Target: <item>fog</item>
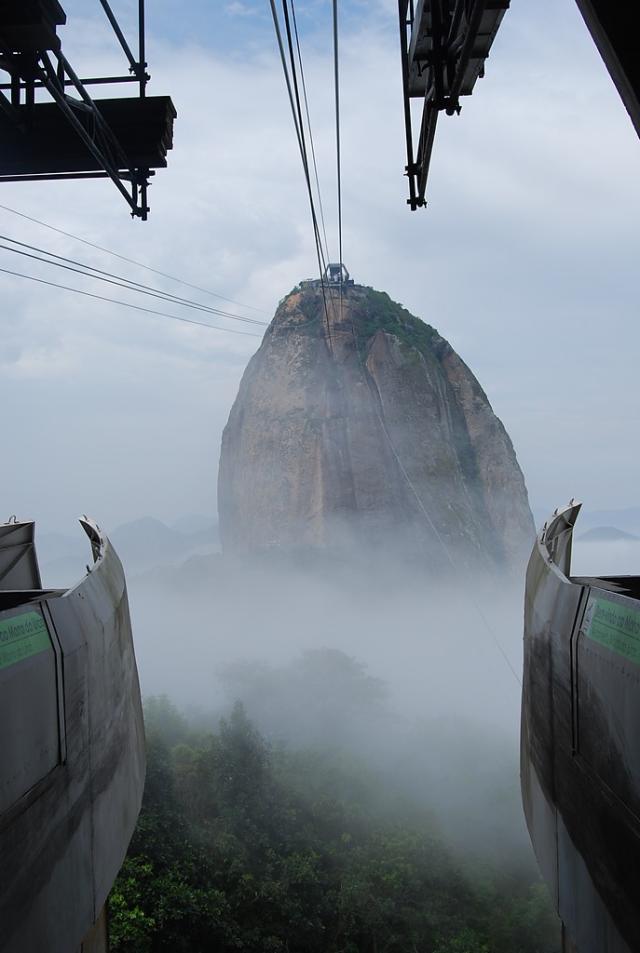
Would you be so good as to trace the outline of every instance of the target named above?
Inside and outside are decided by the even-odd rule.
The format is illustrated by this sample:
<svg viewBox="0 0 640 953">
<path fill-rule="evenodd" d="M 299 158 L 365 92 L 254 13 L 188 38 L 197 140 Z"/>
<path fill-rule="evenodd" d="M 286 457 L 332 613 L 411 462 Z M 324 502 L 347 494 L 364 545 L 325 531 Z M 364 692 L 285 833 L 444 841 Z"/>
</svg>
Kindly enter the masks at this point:
<svg viewBox="0 0 640 953">
<path fill-rule="evenodd" d="M 210 703 L 213 681 L 221 670 L 234 661 L 259 659 L 280 666 L 302 651 L 323 647 L 336 648 L 365 662 L 372 676 L 383 678 L 389 685 L 390 700 L 409 715 L 447 711 L 478 718 L 482 723 L 507 730 L 520 689 L 492 640 L 499 637 L 515 669 L 521 668 L 521 594 L 515 589 L 479 593 L 465 583 L 462 593 L 453 581 L 436 588 L 418 574 L 400 580 L 390 571 L 387 579 L 379 577 L 371 584 L 345 566 L 334 574 L 316 575 L 310 569 L 226 568 L 220 559 L 192 559 L 174 573 L 171 569 L 135 578 L 129 586 L 144 693 L 169 692 L 179 703 Z M 482 615 L 491 614 L 492 637 L 475 606 L 486 599 Z"/>
<path fill-rule="evenodd" d="M 241 560 L 222 557 L 213 527 L 192 517 L 168 527 L 148 519 L 112 531 L 127 573 L 135 645 L 143 697 L 167 695 L 199 729 L 213 729 L 239 699 L 261 732 L 274 744 L 285 743 L 294 748 L 339 749 L 371 767 L 381 788 L 431 812 L 441 833 L 462 856 L 525 870 L 535 877 L 535 864 L 521 810 L 519 782 L 519 736 L 525 559 L 515 572 L 481 581 L 462 574 L 439 578 L 403 563 L 388 550 L 360 560 Z M 577 525 L 572 570 L 575 575 L 633 573 L 640 560 L 640 540 L 583 541 Z M 72 552 L 70 540 L 45 535 L 41 549 L 46 584 L 70 585 L 90 555 L 79 528 Z"/>
<path fill-rule="evenodd" d="M 572 557 L 572 571 L 574 575 L 592 576 L 605 575 L 640 575 L 640 539 L 623 539 L 597 543 L 585 541 L 581 541 L 579 537 L 574 541 Z"/>
<path fill-rule="evenodd" d="M 194 556 L 176 568 L 165 567 L 132 577 L 128 585 L 143 696 L 166 694 L 201 727 L 212 727 L 240 699 L 259 728 L 273 743 L 344 749 L 377 769 L 382 783 L 432 811 L 453 843 L 470 851 L 495 851 L 498 828 L 500 850 L 512 849 L 533 864 L 519 803 L 518 756 L 520 685 L 522 630 L 522 593 L 515 584 L 478 586 L 455 578 L 435 585 L 422 572 L 377 567 L 369 572 L 344 563 L 299 566 L 253 562 L 244 565 L 215 556 Z"/>
<path fill-rule="evenodd" d="M 340 748 L 365 761 L 378 772 L 381 784 L 431 811 L 452 847 L 471 857 L 535 871 L 535 862 L 522 816 L 519 781 L 520 676 L 522 664 L 524 562 L 515 575 L 482 583 L 461 576 L 434 583 L 432 576 L 389 562 L 297 564 L 229 561 L 218 555 L 194 555 L 179 565 L 132 575 L 129 586 L 136 645 L 143 695 L 166 694 L 201 727 L 213 727 L 239 698 L 261 731 L 275 744 Z M 640 556 L 640 541 L 581 542 L 577 528 L 573 571 L 577 574 L 633 572 Z"/>
<path fill-rule="evenodd" d="M 431 810 L 453 844 L 473 853 L 513 852 L 523 863 L 534 864 L 519 803 L 519 736 L 525 559 L 512 573 L 481 581 L 462 574 L 437 579 L 385 550 L 361 560 L 237 560 L 222 557 L 214 524 L 201 517 L 185 517 L 170 528 L 147 518 L 109 532 L 126 570 L 137 659 L 143 696 L 166 695 L 200 727 L 213 728 L 239 699 L 259 728 L 273 743 L 341 748 L 374 766 L 385 782 Z M 640 561 L 640 539 L 583 540 L 581 530 L 594 525 L 594 516 L 586 512 L 576 528 L 572 568 L 574 575 L 634 574 Z M 38 542 L 45 585 L 69 586 L 77 580 L 91 557 L 80 527 L 73 538 L 45 535 Z M 621 514 L 618 527 L 636 528 Z"/>
</svg>

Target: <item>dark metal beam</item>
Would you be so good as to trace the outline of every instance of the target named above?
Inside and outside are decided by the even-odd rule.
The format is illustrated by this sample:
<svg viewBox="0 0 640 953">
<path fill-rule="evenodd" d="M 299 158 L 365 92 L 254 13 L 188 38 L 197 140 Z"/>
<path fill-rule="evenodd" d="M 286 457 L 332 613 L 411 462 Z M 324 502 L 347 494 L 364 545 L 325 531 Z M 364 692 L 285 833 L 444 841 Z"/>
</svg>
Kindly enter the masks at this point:
<svg viewBox="0 0 640 953">
<path fill-rule="evenodd" d="M 138 78 L 130 75 L 118 76 L 80 78 L 80 82 L 83 86 L 98 85 L 113 85 L 127 83 L 135 83 L 139 82 Z M 14 83 L 0 83 L 0 90 L 10 90 L 14 88 Z M 67 79 L 63 81 L 66 87 L 75 85 L 72 80 Z M 33 84 L 35 88 L 45 88 L 39 80 Z M 25 89 L 27 84 L 18 82 L 18 86 L 21 90 Z"/>
<path fill-rule="evenodd" d="M 409 198 L 407 202 L 414 211 L 416 207 L 415 180 L 413 166 L 413 141 L 410 100 L 408 94 L 409 71 L 408 64 L 408 29 L 413 21 L 413 3 L 409 9 L 409 0 L 399 0 L 399 23 L 401 39 L 401 53 L 403 88 L 403 97 L 407 161 L 406 172 L 409 184 Z"/>
<path fill-rule="evenodd" d="M 462 49 L 456 63 L 454 78 L 449 91 L 450 108 L 455 108 L 461 91 L 463 81 L 486 6 L 486 0 L 475 0 L 472 9 L 464 39 Z"/>
<path fill-rule="evenodd" d="M 139 65 L 135 59 L 126 39 L 110 6 L 108 0 L 99 0 L 102 6 L 118 40 L 129 62 L 132 72 L 137 75 Z"/>
<path fill-rule="evenodd" d="M 36 174 L 22 174 L 8 175 L 0 174 L 0 181 L 8 182 L 31 181 L 46 181 L 63 180 L 88 179 L 111 178 L 107 172 L 80 172 L 76 173 L 58 173 Z"/>
<path fill-rule="evenodd" d="M 425 195 L 427 181 L 434 141 L 438 115 L 438 108 L 432 100 L 427 100 L 423 113 L 418 150 L 416 177 L 417 175 L 417 192 L 416 207 L 423 207 L 426 203 Z"/>
<path fill-rule="evenodd" d="M 73 172 L 21 174 L 9 174 L 11 175 L 0 174 L 0 181 L 44 181 L 112 178 L 107 172 L 102 171 L 98 172 Z M 125 173 L 120 173 L 120 178 L 125 181 L 135 181 L 137 186 L 140 186 L 138 173 Z M 155 170 L 144 170 L 145 174 L 151 177 L 155 174 Z"/>
<path fill-rule="evenodd" d="M 147 78 L 146 71 L 145 32 L 145 0 L 139 0 L 139 66 L 140 96 L 144 97 L 146 93 L 146 84 Z"/>
</svg>

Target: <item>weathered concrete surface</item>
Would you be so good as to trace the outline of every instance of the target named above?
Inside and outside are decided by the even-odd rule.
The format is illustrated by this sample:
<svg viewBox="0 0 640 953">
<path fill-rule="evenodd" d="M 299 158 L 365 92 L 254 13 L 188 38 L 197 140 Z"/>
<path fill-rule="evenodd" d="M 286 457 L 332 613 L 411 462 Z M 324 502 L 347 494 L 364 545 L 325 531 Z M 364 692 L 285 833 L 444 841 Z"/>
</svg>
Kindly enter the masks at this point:
<svg viewBox="0 0 640 953">
<path fill-rule="evenodd" d="M 225 552 L 246 553 L 303 549 L 334 551 L 390 547 L 439 567 L 448 562 L 445 548 L 458 565 L 493 568 L 520 562 L 529 551 L 535 534 L 524 481 L 510 440 L 477 380 L 447 342 L 433 329 L 378 292 L 357 285 L 345 291 L 341 308 L 336 292 L 328 293 L 328 322 L 319 288 L 296 289 L 282 301 L 259 349 L 247 367 L 222 440 L 218 488 L 221 536 Z"/>
</svg>

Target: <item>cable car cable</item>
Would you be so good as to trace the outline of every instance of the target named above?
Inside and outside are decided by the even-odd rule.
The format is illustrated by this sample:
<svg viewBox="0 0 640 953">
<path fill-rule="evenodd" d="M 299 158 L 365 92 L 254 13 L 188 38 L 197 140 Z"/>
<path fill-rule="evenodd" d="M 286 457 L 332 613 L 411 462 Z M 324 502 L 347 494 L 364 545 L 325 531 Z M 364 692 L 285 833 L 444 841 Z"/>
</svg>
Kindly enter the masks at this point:
<svg viewBox="0 0 640 953">
<path fill-rule="evenodd" d="M 40 278 L 0 267 L 0 273 L 30 280 L 47 286 L 61 289 L 94 299 L 115 304 L 145 313 L 162 316 L 174 320 L 213 330 L 227 332 L 247 336 L 262 337 L 258 333 L 212 325 L 189 318 L 147 308 L 117 299 L 111 298 L 53 282 Z"/>
<path fill-rule="evenodd" d="M 322 290 L 329 349 L 332 350 L 332 343 L 329 318 L 324 284 L 325 280 L 322 265 L 322 253 L 316 214 L 308 167 L 305 157 L 304 134 L 304 129 L 299 126 L 293 92 L 286 57 L 279 19 L 274 0 L 269 0 L 281 62 L 297 139 L 303 166 L 312 219 L 318 264 Z M 292 71 L 295 76 L 295 63 L 293 56 L 291 37 L 286 0 L 282 0 L 283 8 L 285 15 L 285 24 L 288 28 L 288 38 L 292 64 Z"/>
<path fill-rule="evenodd" d="M 257 308 L 240 302 L 199 286 L 135 260 L 95 243 L 10 207 L 0 204 L 0 209 L 11 213 L 17 216 L 67 237 L 133 265 L 177 283 L 244 308 L 261 313 L 265 313 L 264 309 Z"/>
<path fill-rule="evenodd" d="M 324 212 L 314 143 L 306 85 L 301 49 L 299 38 L 295 8 L 295 0 L 291 0 L 291 8 L 295 39 L 298 57 L 303 95 L 313 166 L 320 213 L 321 222 L 324 241 L 324 246 L 327 262 L 329 259 L 329 251 L 326 230 Z"/>
<path fill-rule="evenodd" d="M 104 282 L 129 291 L 139 291 L 147 296 L 157 298 L 168 303 L 177 303 L 160 295 L 153 295 L 124 283 L 99 276 L 91 274 L 83 270 L 76 268 L 27 252 L 0 243 L 0 249 L 6 250 L 32 259 L 50 265 L 90 278 Z M 217 316 L 228 317 L 243 323 L 256 324 L 262 324 L 248 319 L 232 315 L 225 315 L 221 313 Z M 215 311 L 196 307 L 195 309 L 215 314 Z"/>
<path fill-rule="evenodd" d="M 48 256 L 57 260 L 53 261 L 23 252 L 28 257 L 32 257 L 47 264 L 78 272 L 96 280 L 102 280 L 107 282 L 132 291 L 136 291 L 171 303 L 235 320 L 260 326 L 266 327 L 267 323 L 251 318 L 212 308 L 139 283 L 126 278 L 94 267 L 85 263 L 62 256 L 36 246 L 21 242 L 4 235 L 0 234 L 0 239 Z M 17 249 L 8 247 L 0 243 L 0 248 L 17 253 L 22 253 Z M 74 264 L 79 268 L 71 268 Z M 59 264 L 64 261 L 68 264 Z M 86 269 L 80 272 L 78 269 Z"/>
<path fill-rule="evenodd" d="M 337 187 L 338 219 L 338 230 L 339 260 L 341 268 L 343 263 L 342 211 L 341 157 L 340 116 L 339 60 L 338 23 L 338 13 L 337 0 L 333 0 L 333 29 L 334 51 L 334 77 L 335 99 L 336 141 Z M 340 276 L 340 315 L 342 318 L 343 291 L 342 270 Z"/>
<path fill-rule="evenodd" d="M 301 155 L 310 204 L 323 298 L 328 339 L 329 349 L 333 350 L 330 322 L 325 291 L 324 278 L 327 263 L 323 251 L 310 176 L 305 134 L 293 46 L 293 41 L 289 13 L 288 0 L 282 0 L 285 25 L 295 100 L 295 105 L 297 120 L 297 125 L 300 133 L 299 140 Z"/>
<path fill-rule="evenodd" d="M 324 252 L 321 256 L 320 277 L 326 320 L 329 348 L 333 351 L 333 346 L 327 299 L 326 276 L 329 259 L 329 249 L 326 231 L 323 206 L 312 131 L 304 71 L 295 10 L 295 0 L 290 0 L 291 6 L 291 20 L 293 24 L 296 43 L 305 110 L 316 183 L 324 241 Z M 295 73 L 295 66 L 286 9 L 285 10 L 285 21 L 287 25 L 288 38 L 300 128 L 304 130 L 302 115 Z M 322 250 L 322 243 L 319 232 L 316 215 L 314 223 L 317 239 Z M 306 176 L 309 177 L 309 170 L 308 155 L 305 145 Z M 333 298 L 329 295 L 329 301 L 335 318 L 335 310 Z M 343 309 L 340 305 L 340 315 Z M 285 0 L 283 0 L 283 7 L 285 7 Z"/>
</svg>

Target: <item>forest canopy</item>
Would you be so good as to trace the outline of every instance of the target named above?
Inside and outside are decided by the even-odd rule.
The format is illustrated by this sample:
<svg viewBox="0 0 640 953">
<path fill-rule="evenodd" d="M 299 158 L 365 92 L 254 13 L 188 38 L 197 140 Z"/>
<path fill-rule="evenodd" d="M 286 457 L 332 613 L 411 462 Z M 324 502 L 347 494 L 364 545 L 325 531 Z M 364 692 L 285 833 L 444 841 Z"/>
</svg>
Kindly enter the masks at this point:
<svg viewBox="0 0 640 953">
<path fill-rule="evenodd" d="M 109 901 L 111 949 L 125 953 L 228 953 L 232 951 L 288 953 L 555 953 L 559 949 L 558 926 L 544 887 L 530 866 L 466 860 L 448 845 L 432 815 L 414 800 L 398 795 L 377 768 L 343 747 L 318 743 L 292 745 L 266 740 L 238 702 L 213 732 L 193 726 L 166 698 L 149 698 L 145 707 L 148 767 L 143 805 L 134 839 Z M 378 685 L 364 682 L 377 705 Z M 364 675 L 351 667 L 354 678 L 362 687 Z M 320 669 L 328 662 L 317 656 Z"/>
</svg>

